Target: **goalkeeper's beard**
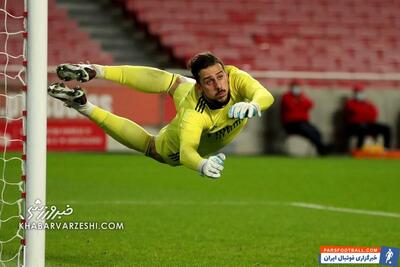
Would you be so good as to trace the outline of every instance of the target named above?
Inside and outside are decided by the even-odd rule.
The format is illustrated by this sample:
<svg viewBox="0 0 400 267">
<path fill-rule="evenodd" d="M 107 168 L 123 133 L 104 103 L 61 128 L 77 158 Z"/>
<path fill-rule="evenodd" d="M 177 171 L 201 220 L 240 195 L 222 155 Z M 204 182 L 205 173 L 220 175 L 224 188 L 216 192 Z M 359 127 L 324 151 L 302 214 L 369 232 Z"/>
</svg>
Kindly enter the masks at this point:
<svg viewBox="0 0 400 267">
<path fill-rule="evenodd" d="M 213 100 L 209 99 L 204 93 L 203 95 L 204 97 L 207 102 L 208 106 L 212 109 L 216 109 L 224 107 L 230 100 L 230 94 L 228 93 L 226 93 L 227 91 L 223 89 L 219 91 L 218 91 L 216 95 L 215 94 L 216 98 L 221 91 L 225 92 L 225 94 L 222 98 L 226 98 L 221 100 L 217 98 L 218 99 Z"/>
</svg>

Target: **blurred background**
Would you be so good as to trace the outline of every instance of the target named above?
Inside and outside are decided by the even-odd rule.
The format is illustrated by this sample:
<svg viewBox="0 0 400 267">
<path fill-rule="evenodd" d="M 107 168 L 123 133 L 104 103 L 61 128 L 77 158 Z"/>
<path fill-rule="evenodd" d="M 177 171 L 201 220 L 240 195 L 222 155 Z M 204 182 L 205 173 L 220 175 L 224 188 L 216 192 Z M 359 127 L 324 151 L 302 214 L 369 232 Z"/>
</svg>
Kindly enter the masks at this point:
<svg viewBox="0 0 400 267">
<path fill-rule="evenodd" d="M 127 225 L 125 231 L 46 231 L 46 266 L 199 266 L 317 266 L 319 246 L 333 245 L 376 246 L 382 245 L 399 247 L 399 173 L 398 160 L 358 160 L 341 155 L 400 158 L 400 0 L 78 0 L 48 0 L 48 83 L 56 82 L 55 68 L 60 63 L 94 63 L 108 65 L 130 64 L 156 67 L 188 75 L 185 65 L 190 56 L 203 51 L 212 51 L 224 61 L 248 72 L 265 86 L 275 96 L 275 103 L 259 118 L 253 118 L 225 152 L 238 155 L 228 157 L 223 179 L 216 181 L 202 179 L 192 170 L 159 165 L 149 158 L 122 153 L 101 153 L 129 151 L 105 135 L 101 129 L 74 110 L 65 108 L 62 102 L 49 97 L 36 104 L 48 106 L 47 203 L 62 207 L 70 204 L 74 207 L 73 221 L 123 221 Z M 0 264 L 7 266 L 23 252 L 23 231 L 17 226 L 23 216 L 21 205 L 26 194 L 25 181 L 31 178 L 25 174 L 22 125 L 26 86 L 24 54 L 25 33 L 23 0 L 0 0 L 0 142 L 2 171 L 0 177 Z M 133 120 L 155 134 L 175 116 L 175 109 L 170 96 L 145 94 L 108 81 L 94 80 L 80 85 L 87 90 L 90 101 L 116 114 Z M 355 92 L 363 92 L 365 97 L 374 107 L 372 113 L 363 108 L 358 120 L 365 119 L 385 125 L 391 130 L 391 144 L 384 149 L 384 135 L 372 140 L 366 135 L 360 154 L 354 154 L 354 136 L 348 139 L 345 108 L 362 102 L 360 97 L 355 99 Z M 319 141 L 333 157 L 317 158 L 318 152 L 309 139 L 288 132 L 284 121 L 299 115 L 320 134 Z M 291 97 L 300 91 L 305 103 L 303 111 L 288 115 Z M 53 151 L 77 151 L 77 153 L 53 153 Z M 280 154 L 308 158 L 293 159 Z M 68 82 L 68 86 L 76 86 L 77 82 Z"/>
<path fill-rule="evenodd" d="M 48 45 L 49 83 L 57 80 L 54 74 L 55 66 L 61 63 L 95 63 L 109 65 L 119 65 L 123 64 L 153 66 L 189 75 L 185 69 L 186 62 L 194 54 L 203 51 L 210 51 L 221 57 L 225 64 L 231 64 L 249 72 L 272 92 L 276 100 L 273 106 L 259 119 L 251 121 L 246 129 L 225 151 L 240 154 L 255 154 L 270 153 L 274 154 L 315 155 L 315 150 L 306 139 L 290 140 L 282 127 L 280 102 L 282 94 L 288 89 L 290 82 L 294 79 L 300 83 L 303 90 L 315 104 L 310 113 L 310 120 L 320 131 L 324 142 L 331 144 L 333 153 L 348 153 L 349 145 L 344 136 L 343 110 L 344 102 L 352 96 L 352 89 L 355 84 L 362 84 L 367 98 L 374 103 L 379 111 L 377 121 L 387 124 L 392 130 L 391 150 L 399 147 L 400 107 L 400 0 L 231 0 L 105 0 L 89 1 L 67 0 L 49 0 L 49 26 Z M 82 86 L 88 89 L 90 99 L 96 104 L 117 114 L 134 120 L 154 133 L 174 117 L 175 110 L 170 96 L 142 94 L 125 87 L 103 81 L 92 81 Z M 49 125 L 48 140 L 49 150 L 120 151 L 125 149 L 106 136 L 95 126 L 72 110 L 62 107 L 62 103 L 48 98 Z M 9 96 L 17 95 L 24 89 L 19 80 L 25 73 L 18 74 L 23 58 L 15 56 L 23 52 L 23 20 L 14 16 L 23 16 L 23 1 L 1 1 L 8 13 L 2 12 L 0 20 L 5 22 L 0 37 L 0 72 L 9 74 L 0 76 L 3 92 Z M 10 104 L 6 105 L 5 97 L 1 97 L 0 106 L 2 114 L 13 117 L 21 116 L 24 96 L 9 98 Z M 20 133 L 20 122 L 8 123 L 5 142 L 17 138 Z M 9 149 L 18 149 L 20 144 L 16 142 Z M 4 34 L 15 32 L 19 34 Z"/>
</svg>

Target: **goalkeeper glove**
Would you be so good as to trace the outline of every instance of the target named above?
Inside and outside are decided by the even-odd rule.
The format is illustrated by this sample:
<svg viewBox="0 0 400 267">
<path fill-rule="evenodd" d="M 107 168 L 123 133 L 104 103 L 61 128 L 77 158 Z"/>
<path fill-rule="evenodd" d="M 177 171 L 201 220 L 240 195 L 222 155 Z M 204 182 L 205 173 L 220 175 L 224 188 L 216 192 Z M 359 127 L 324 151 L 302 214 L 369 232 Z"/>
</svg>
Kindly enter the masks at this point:
<svg viewBox="0 0 400 267">
<path fill-rule="evenodd" d="M 235 104 L 229 109 L 228 116 L 229 118 L 242 119 L 247 118 L 251 118 L 256 116 L 261 117 L 261 111 L 259 106 L 257 103 L 253 102 L 247 103 L 249 102 L 240 102 Z"/>
<path fill-rule="evenodd" d="M 219 178 L 221 175 L 221 173 L 224 168 L 224 161 L 227 157 L 222 153 L 220 153 L 216 155 L 203 160 L 200 165 L 199 170 L 201 174 L 201 175 L 206 176 L 210 178 Z"/>
</svg>

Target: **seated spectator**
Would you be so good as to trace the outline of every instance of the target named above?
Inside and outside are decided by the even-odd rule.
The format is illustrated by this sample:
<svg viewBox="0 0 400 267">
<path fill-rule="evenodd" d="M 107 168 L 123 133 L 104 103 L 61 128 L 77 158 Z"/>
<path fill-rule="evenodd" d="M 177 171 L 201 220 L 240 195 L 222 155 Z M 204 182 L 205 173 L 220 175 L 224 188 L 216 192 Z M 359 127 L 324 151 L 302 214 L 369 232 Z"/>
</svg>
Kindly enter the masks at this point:
<svg viewBox="0 0 400 267">
<path fill-rule="evenodd" d="M 327 146 L 323 144 L 319 130 L 313 125 L 309 121 L 309 112 L 313 107 L 313 101 L 307 97 L 302 90 L 300 85 L 298 81 L 292 81 L 290 84 L 289 91 L 283 94 L 281 102 L 281 118 L 283 126 L 287 134 L 296 134 L 304 137 L 310 141 L 316 148 L 319 155 L 324 155 L 328 152 Z"/>
<path fill-rule="evenodd" d="M 348 139 L 352 136 L 357 136 L 357 148 L 361 148 L 363 144 L 365 136 L 371 136 L 376 139 L 378 135 L 383 135 L 385 148 L 390 148 L 391 135 L 389 126 L 381 123 L 376 122 L 378 115 L 378 111 L 373 103 L 365 99 L 365 94 L 363 85 L 358 84 L 353 87 L 353 97 L 346 101 L 344 109 L 345 120 L 346 126 L 346 134 Z"/>
</svg>

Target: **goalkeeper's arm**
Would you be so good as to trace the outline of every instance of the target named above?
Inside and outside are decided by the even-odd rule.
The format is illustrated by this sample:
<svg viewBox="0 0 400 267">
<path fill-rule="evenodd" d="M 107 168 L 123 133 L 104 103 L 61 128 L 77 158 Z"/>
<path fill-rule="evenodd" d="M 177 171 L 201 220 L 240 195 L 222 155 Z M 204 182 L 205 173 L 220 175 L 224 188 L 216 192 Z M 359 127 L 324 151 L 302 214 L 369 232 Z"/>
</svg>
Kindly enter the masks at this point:
<svg viewBox="0 0 400 267">
<path fill-rule="evenodd" d="M 215 156 L 212 156 L 207 159 L 202 158 L 197 151 L 203 129 L 207 125 L 203 118 L 191 111 L 187 111 L 183 118 L 181 123 L 180 140 L 180 162 L 185 166 L 189 168 L 200 172 L 200 174 L 212 178 L 219 178 L 223 169 L 224 161 L 226 156 L 221 153 Z"/>
<path fill-rule="evenodd" d="M 251 102 L 239 102 L 232 106 L 228 114 L 229 118 L 250 118 L 256 116 L 261 116 L 261 111 L 265 110 L 274 103 L 274 98 L 268 90 L 256 80 L 247 73 L 242 71 L 234 76 L 238 88 L 238 92 L 242 97 L 246 99 Z"/>
<path fill-rule="evenodd" d="M 260 110 L 261 111 L 265 110 L 274 103 L 274 99 L 270 92 L 259 82 L 247 73 L 243 72 L 237 76 L 239 87 L 239 94 L 253 103 L 259 106 Z"/>
</svg>

